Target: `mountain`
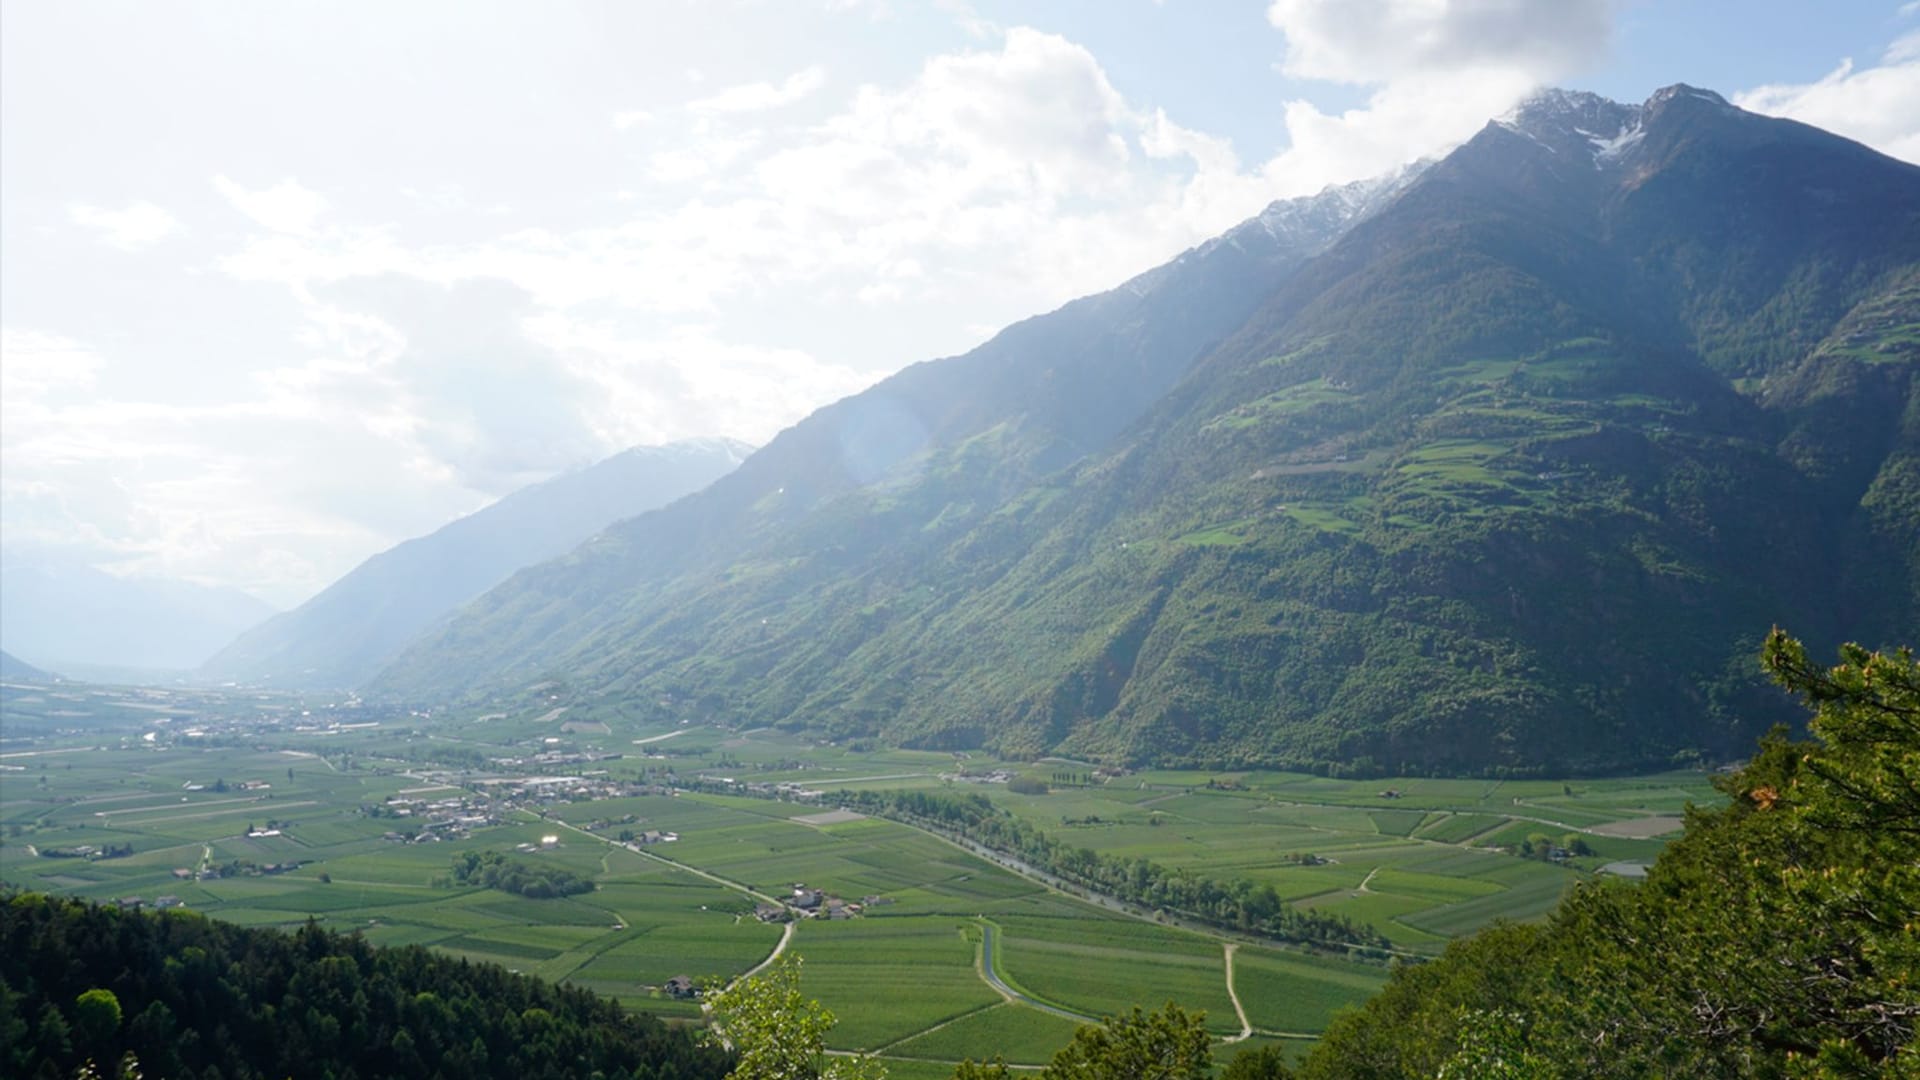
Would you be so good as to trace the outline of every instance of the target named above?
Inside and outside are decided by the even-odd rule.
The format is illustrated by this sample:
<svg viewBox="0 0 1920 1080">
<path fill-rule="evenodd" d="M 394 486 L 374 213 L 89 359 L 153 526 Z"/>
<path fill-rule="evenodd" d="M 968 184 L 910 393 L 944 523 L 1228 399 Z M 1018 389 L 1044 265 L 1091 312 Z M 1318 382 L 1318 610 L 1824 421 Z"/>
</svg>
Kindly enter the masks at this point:
<svg viewBox="0 0 1920 1080">
<path fill-rule="evenodd" d="M 669 503 L 726 476 L 753 448 L 728 438 L 707 438 L 630 449 L 597 464 L 515 492 L 424 537 L 413 539 L 372 557 L 307 602 L 246 631 L 199 667 L 200 678 L 306 688 L 350 688 L 367 679 L 413 638 L 521 568 L 560 555 L 616 521 Z"/>
<path fill-rule="evenodd" d="M 167 676 L 193 667 L 244 628 L 273 613 L 272 606 L 239 590 L 209 587 L 182 581 L 117 577 L 69 559 L 11 551 L 0 557 L 0 637 L 9 652 L 74 675 L 85 669 L 127 680 Z"/>
<path fill-rule="evenodd" d="M 1414 166 L 1387 177 L 1334 188 L 1314 198 L 1276 202 L 1254 219 L 1117 288 L 1013 325 L 966 355 L 913 365 L 860 394 L 823 408 L 785 432 L 727 477 L 682 503 L 613 528 L 561 559 L 521 572 L 440 631 L 422 638 L 376 682 L 380 692 L 404 696 L 450 695 L 493 679 L 531 678 L 592 633 L 626 634 L 630 616 L 661 622 L 666 637 L 722 627 L 697 591 L 739 583 L 748 626 L 761 623 L 757 590 L 796 595 L 872 558 L 910 565 L 1064 467 L 1104 449 L 1182 377 L 1196 359 L 1230 334 L 1288 277 L 1419 175 Z"/>
<path fill-rule="evenodd" d="M 1678 85 L 1634 106 L 1561 90 L 1538 95 L 1439 162 L 1338 213 L 1336 194 L 1280 207 L 1122 288 L 1012 328 L 972 355 L 920 366 L 804 420 L 699 499 L 627 523 L 562 559 L 521 573 L 408 651 L 372 685 L 395 698 L 431 698 L 552 678 L 608 713 L 792 725 L 921 745 L 1204 765 L 1260 763 L 1359 771 L 1603 770 L 1743 754 L 1758 731 L 1791 713 L 1759 683 L 1750 658 L 1770 625 L 1790 622 L 1818 642 L 1905 636 L 1920 613 L 1920 170 L 1806 125 L 1744 113 L 1712 93 Z M 1312 207 L 1334 219 L 1310 244 L 1287 245 L 1260 221 Z M 894 434 L 876 469 L 834 472 L 835 452 L 876 428 Z M 1259 279 L 1206 264 L 1267 246 L 1292 253 Z"/>
<path fill-rule="evenodd" d="M 55 681 L 55 676 L 0 649 L 0 679 L 30 683 L 49 683 Z"/>
</svg>

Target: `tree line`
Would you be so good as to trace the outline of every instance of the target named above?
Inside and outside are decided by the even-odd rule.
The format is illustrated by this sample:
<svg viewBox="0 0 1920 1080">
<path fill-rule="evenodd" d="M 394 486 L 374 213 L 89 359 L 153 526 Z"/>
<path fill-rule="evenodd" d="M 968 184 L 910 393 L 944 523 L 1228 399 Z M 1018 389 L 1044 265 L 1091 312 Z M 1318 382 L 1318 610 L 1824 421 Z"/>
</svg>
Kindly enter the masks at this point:
<svg viewBox="0 0 1920 1080">
<path fill-rule="evenodd" d="M 979 792 L 960 795 L 937 791 L 860 791 L 841 792 L 840 805 L 865 813 L 891 818 L 961 837 L 1091 891 L 1228 930 L 1290 943 L 1385 950 L 1389 941 L 1374 928 L 1341 915 L 1302 910 L 1289 905 L 1271 885 L 1240 879 L 1225 880 L 1167 867 L 1144 858 L 1112 856 L 1066 843 L 1001 809 Z"/>
</svg>

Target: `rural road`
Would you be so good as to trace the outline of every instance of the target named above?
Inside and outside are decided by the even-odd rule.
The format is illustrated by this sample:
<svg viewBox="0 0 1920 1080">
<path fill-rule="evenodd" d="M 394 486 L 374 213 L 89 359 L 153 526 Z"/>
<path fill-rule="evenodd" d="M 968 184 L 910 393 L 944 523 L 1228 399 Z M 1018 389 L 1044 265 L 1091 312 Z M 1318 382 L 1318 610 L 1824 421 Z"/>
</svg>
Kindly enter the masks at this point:
<svg viewBox="0 0 1920 1080">
<path fill-rule="evenodd" d="M 1241 1030 L 1238 1035 L 1226 1037 L 1223 1042 L 1234 1043 L 1245 1040 L 1253 1034 L 1253 1029 L 1235 988 L 1234 973 L 1234 956 L 1239 946 L 1235 943 L 1224 943 L 1223 948 L 1226 986 L 1229 996 L 1241 1025 Z"/>
<path fill-rule="evenodd" d="M 738 977 L 740 979 L 751 978 L 775 963 L 788 947 L 795 933 L 797 921 L 789 921 L 784 925 L 784 929 L 781 937 L 770 954 L 761 962 Z"/>
<path fill-rule="evenodd" d="M 546 823 L 559 826 L 601 842 L 705 879 L 712 882 L 743 893 L 756 899 L 771 904 L 782 904 L 780 900 L 757 891 L 747 885 L 718 876 L 683 863 L 660 856 L 647 851 L 630 848 L 616 840 L 582 829 L 556 817 L 541 818 Z"/>
<path fill-rule="evenodd" d="M 549 822 L 622 850 L 627 850 L 643 857 L 700 877 L 768 903 L 781 904 L 777 900 L 741 883 L 729 880 L 688 865 L 641 850 L 636 851 L 615 840 L 592 833 L 557 818 L 546 818 Z M 774 963 L 784 952 L 792 940 L 798 920 L 786 923 L 781 937 L 770 954 L 760 963 L 737 978 L 745 978 L 755 976 Z"/>
<path fill-rule="evenodd" d="M 1063 1009 L 1034 999 L 1008 985 L 997 972 L 995 959 L 997 955 L 995 935 L 998 927 L 982 918 L 978 923 L 983 932 L 979 970 L 984 980 L 997 992 L 1007 999 L 1068 1020 L 1083 1024 L 1099 1024 L 1100 1018 Z"/>
</svg>

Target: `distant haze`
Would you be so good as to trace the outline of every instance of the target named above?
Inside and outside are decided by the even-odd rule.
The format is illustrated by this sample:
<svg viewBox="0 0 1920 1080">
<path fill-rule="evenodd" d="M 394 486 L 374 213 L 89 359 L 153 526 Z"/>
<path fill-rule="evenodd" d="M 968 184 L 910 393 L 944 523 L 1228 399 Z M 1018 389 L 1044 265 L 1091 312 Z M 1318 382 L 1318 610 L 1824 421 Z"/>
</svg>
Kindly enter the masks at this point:
<svg viewBox="0 0 1920 1080">
<path fill-rule="evenodd" d="M 182 4 L 17 1 L 0 8 L 0 507 L 5 543 L 131 578 L 194 581 L 296 606 L 366 558 L 529 484 L 635 445 L 722 434 L 760 443 L 814 410 L 918 360 L 966 351 L 1004 324 L 1112 286 L 1284 198 L 1446 151 L 1541 82 L 1588 87 L 1630 101 L 1677 80 L 1720 88 L 1744 107 L 1810 121 L 1909 159 L 1920 155 L 1920 8 L 1894 3 L 1375 0 L 1361 19 L 1341 0 L 1205 3 L 826 0 L 815 3 L 209 2 Z"/>
<path fill-rule="evenodd" d="M 270 605 L 237 590 L 166 581 L 119 578 L 66 559 L 43 557 L 0 562 L 0 643 L 8 652 L 36 666 L 67 674 L 126 679 L 193 668 L 240 631 L 274 613 Z"/>
</svg>

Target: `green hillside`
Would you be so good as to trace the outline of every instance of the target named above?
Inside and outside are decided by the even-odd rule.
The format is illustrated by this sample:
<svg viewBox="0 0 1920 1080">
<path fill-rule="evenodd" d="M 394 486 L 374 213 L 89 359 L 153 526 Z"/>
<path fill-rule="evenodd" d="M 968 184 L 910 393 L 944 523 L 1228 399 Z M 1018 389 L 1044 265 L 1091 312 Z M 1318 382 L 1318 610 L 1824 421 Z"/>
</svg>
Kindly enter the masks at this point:
<svg viewBox="0 0 1920 1080">
<path fill-rule="evenodd" d="M 1677 87 L 1638 107 L 1552 94 L 1478 136 L 1268 290 L 1227 333 L 1186 338 L 1191 364 L 1129 420 L 1141 390 L 1098 330 L 1035 319 L 999 341 L 998 369 L 1029 379 L 997 399 L 978 356 L 919 366 L 899 378 L 943 387 L 918 399 L 888 384 L 815 415 L 696 501 L 633 522 L 492 592 L 381 675 L 374 691 L 411 700 L 548 679 L 606 718 L 692 717 L 881 737 L 909 745 L 1194 764 L 1258 763 L 1352 771 L 1599 770 L 1739 755 L 1783 709 L 1751 676 L 1748 658 L 1768 625 L 1791 622 L 1824 646 L 1844 628 L 1878 642 L 1920 624 L 1920 383 L 1920 170 L 1807 127 L 1743 113 L 1711 95 Z M 852 431 L 887 431 L 910 446 L 890 467 L 824 486 L 817 464 Z M 1165 366 L 1182 356 L 1172 303 L 1119 323 Z M 1049 362 L 1070 343 L 1074 394 L 1049 400 Z M 1631 151 L 1607 158 L 1574 134 L 1608 123 Z M 1078 317 L 1114 318 L 1112 293 Z"/>
</svg>

